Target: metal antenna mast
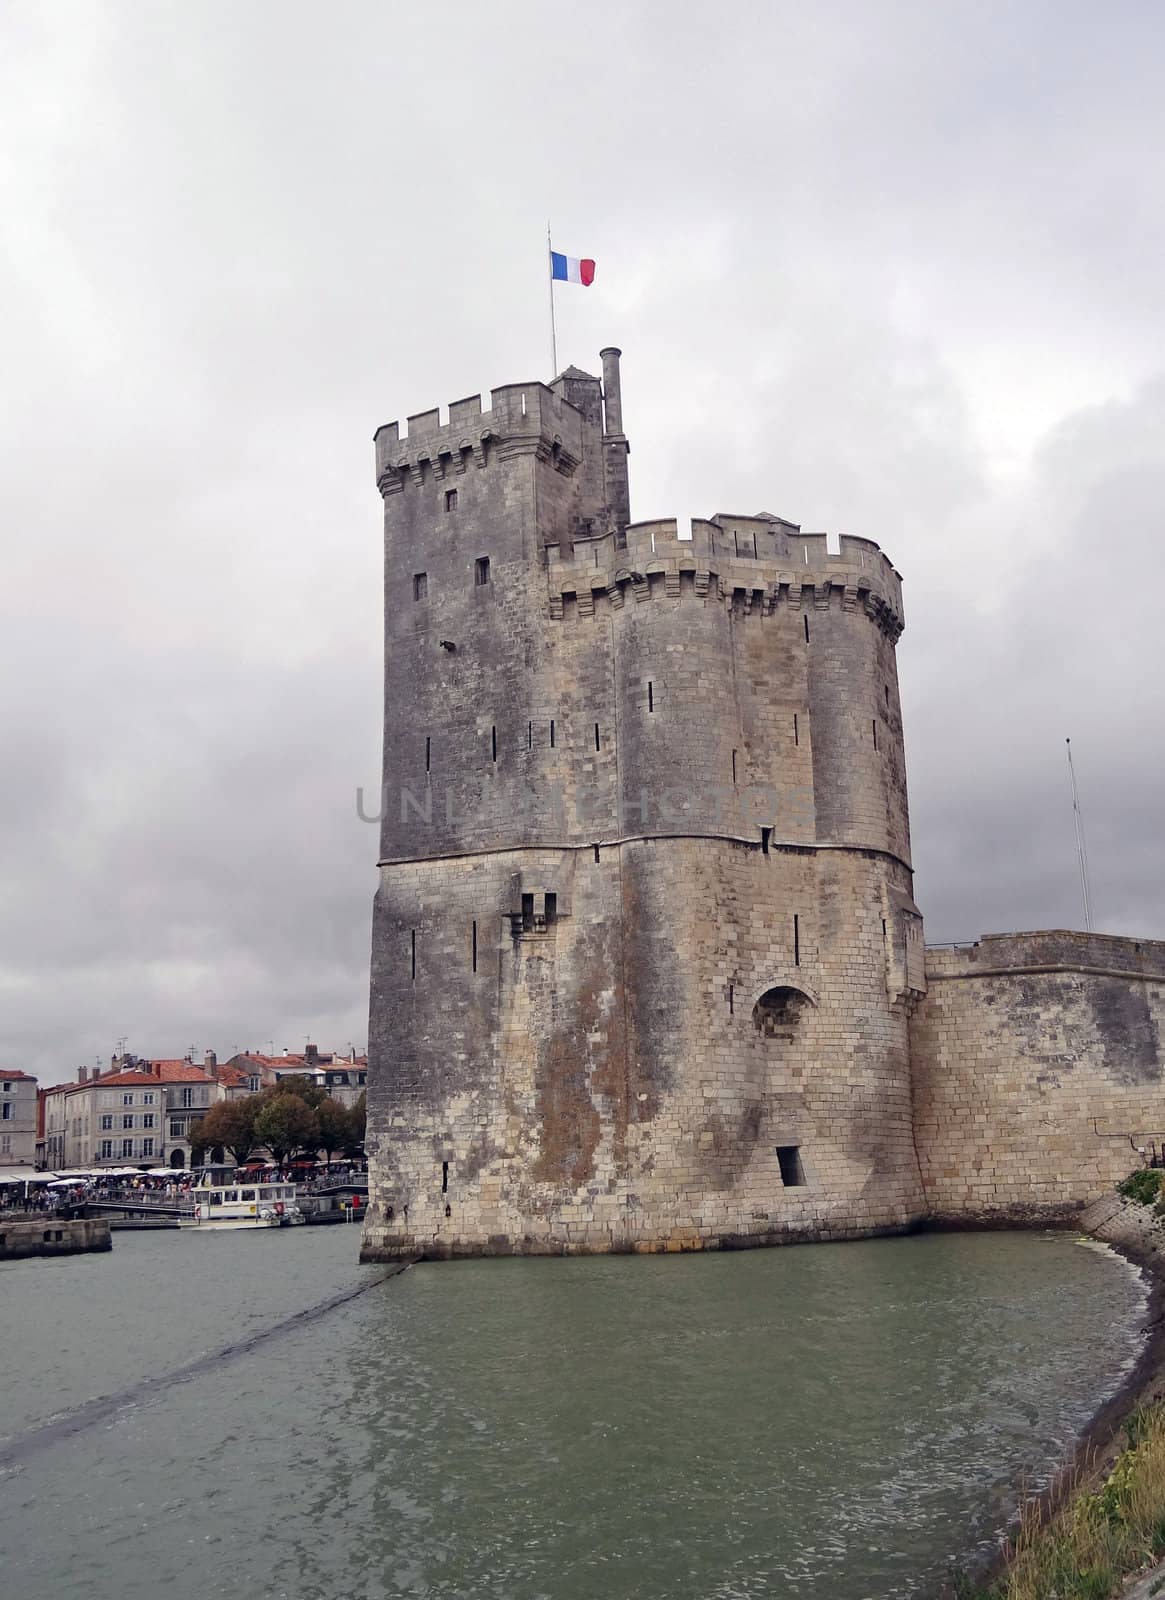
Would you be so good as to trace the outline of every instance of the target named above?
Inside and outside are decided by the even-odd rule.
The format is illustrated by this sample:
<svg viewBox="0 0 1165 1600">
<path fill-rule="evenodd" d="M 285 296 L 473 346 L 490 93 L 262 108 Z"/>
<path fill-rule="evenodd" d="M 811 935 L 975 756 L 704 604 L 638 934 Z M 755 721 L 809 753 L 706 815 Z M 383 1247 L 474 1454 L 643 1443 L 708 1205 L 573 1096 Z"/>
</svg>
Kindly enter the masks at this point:
<svg viewBox="0 0 1165 1600">
<path fill-rule="evenodd" d="M 1070 738 L 1066 738 L 1068 768 L 1073 806 L 1074 823 L 1079 865 L 1085 931 L 1092 932 L 1092 910 L 1085 834 L 1073 761 Z"/>
</svg>

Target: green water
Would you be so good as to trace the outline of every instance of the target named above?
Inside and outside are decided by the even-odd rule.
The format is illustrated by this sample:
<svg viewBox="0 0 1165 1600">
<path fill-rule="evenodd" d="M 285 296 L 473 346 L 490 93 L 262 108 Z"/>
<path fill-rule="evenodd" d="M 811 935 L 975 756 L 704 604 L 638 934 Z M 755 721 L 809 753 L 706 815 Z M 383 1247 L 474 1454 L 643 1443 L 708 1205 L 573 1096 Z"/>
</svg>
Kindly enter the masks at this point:
<svg viewBox="0 0 1165 1600">
<path fill-rule="evenodd" d="M 468 1262 L 418 1267 L 390 1281 L 355 1263 L 356 1232 L 338 1227 L 253 1234 L 117 1236 L 112 1255 L 0 1265 L 0 1587 L 6 1600 L 209 1600 L 376 1600 L 400 1595 L 463 1600 L 863 1600 L 926 1595 L 953 1556 L 994 1537 L 1011 1485 L 1044 1472 L 1137 1355 L 1146 1293 L 1120 1258 L 1062 1235 L 969 1234 L 693 1257 Z M 365 1282 L 368 1292 L 266 1338 L 265 1331 Z M 258 1334 L 258 1343 L 181 1378 L 179 1369 Z"/>
</svg>

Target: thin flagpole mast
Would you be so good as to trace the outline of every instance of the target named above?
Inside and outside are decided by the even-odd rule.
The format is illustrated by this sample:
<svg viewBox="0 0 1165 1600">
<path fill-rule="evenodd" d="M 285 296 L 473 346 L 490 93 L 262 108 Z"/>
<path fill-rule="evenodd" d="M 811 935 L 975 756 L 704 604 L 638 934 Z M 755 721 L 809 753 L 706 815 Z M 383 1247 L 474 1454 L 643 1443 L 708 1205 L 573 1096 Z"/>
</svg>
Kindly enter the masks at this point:
<svg viewBox="0 0 1165 1600">
<path fill-rule="evenodd" d="M 1082 902 L 1086 932 L 1092 932 L 1092 913 L 1085 836 L 1082 816 L 1071 748 L 1071 742 L 1069 737 L 1066 741 L 1068 766 L 1073 805 L 1074 822 L 1081 882 Z"/>
<path fill-rule="evenodd" d="M 550 323 L 552 347 L 552 366 L 551 375 L 552 379 L 557 376 L 557 364 L 554 287 L 551 233 L 551 226 L 548 220 L 547 227 L 547 261 L 548 283 L 550 306 Z"/>
</svg>

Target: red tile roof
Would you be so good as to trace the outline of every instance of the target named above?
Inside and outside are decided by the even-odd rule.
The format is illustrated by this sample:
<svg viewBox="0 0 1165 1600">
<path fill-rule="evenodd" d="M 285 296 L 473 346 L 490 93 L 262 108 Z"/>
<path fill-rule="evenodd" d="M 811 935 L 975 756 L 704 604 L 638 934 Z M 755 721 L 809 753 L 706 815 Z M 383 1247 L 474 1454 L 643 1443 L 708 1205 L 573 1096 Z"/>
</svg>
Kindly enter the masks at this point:
<svg viewBox="0 0 1165 1600">
<path fill-rule="evenodd" d="M 37 1081 L 33 1076 L 22 1071 L 13 1069 L 4 1070 L 0 1068 L 0 1079 L 7 1081 L 15 1080 L 20 1081 Z"/>
<path fill-rule="evenodd" d="M 147 1070 L 157 1081 L 174 1083 L 193 1082 L 211 1082 L 211 1076 L 206 1070 L 184 1060 L 171 1060 L 149 1061 L 146 1065 Z"/>
</svg>

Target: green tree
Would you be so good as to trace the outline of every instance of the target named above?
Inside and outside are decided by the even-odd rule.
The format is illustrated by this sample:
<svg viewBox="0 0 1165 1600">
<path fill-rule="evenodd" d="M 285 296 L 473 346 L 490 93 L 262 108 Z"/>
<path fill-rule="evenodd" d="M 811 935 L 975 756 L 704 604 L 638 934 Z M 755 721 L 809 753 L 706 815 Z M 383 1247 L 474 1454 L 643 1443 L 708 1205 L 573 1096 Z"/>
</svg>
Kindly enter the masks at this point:
<svg viewBox="0 0 1165 1600">
<path fill-rule="evenodd" d="M 281 1077 L 273 1090 L 265 1091 L 270 1094 L 288 1093 L 296 1096 L 310 1108 L 316 1110 L 330 1098 L 325 1090 L 310 1076 L 303 1074 L 295 1074 Z"/>
<path fill-rule="evenodd" d="M 276 1091 L 261 1106 L 255 1119 L 254 1130 L 256 1141 L 268 1149 L 277 1163 L 282 1166 L 300 1150 L 313 1153 L 319 1146 L 319 1127 L 315 1111 L 296 1094 Z"/>
<path fill-rule="evenodd" d="M 366 1092 L 362 1092 L 358 1099 L 346 1114 L 348 1124 L 346 1137 L 343 1147 L 345 1155 L 351 1159 L 360 1159 L 364 1154 L 364 1143 L 366 1132 Z"/>
<path fill-rule="evenodd" d="M 315 1110 L 318 1127 L 318 1148 L 324 1151 L 329 1165 L 333 1154 L 346 1147 L 350 1136 L 350 1113 L 331 1097 L 325 1097 Z"/>
<path fill-rule="evenodd" d="M 192 1128 L 190 1138 L 192 1150 L 201 1151 L 220 1146 L 229 1151 L 240 1166 L 252 1155 L 260 1141 L 256 1136 L 255 1125 L 261 1096 L 248 1096 L 240 1099 L 228 1099 L 216 1103 Z"/>
</svg>

